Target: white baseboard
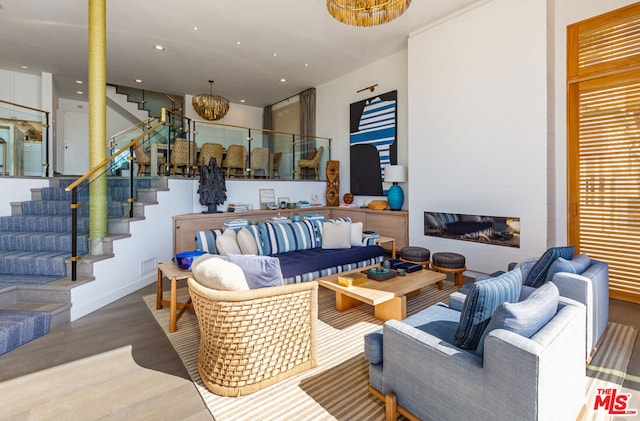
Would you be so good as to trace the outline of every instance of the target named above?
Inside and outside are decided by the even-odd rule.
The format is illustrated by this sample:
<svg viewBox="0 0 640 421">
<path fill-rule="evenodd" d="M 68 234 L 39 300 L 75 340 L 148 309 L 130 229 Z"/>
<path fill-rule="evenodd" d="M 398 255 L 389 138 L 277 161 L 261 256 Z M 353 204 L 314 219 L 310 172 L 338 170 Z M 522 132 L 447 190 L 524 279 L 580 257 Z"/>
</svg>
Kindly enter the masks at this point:
<svg viewBox="0 0 640 421">
<path fill-rule="evenodd" d="M 115 290 L 110 289 L 113 285 L 108 288 L 106 293 L 100 292 L 104 289 L 99 280 L 92 281 L 72 289 L 71 292 L 71 301 L 72 305 L 71 309 L 70 320 L 74 321 L 129 294 L 157 281 L 157 276 L 154 271 L 148 274 L 132 283 L 123 286 Z"/>
</svg>

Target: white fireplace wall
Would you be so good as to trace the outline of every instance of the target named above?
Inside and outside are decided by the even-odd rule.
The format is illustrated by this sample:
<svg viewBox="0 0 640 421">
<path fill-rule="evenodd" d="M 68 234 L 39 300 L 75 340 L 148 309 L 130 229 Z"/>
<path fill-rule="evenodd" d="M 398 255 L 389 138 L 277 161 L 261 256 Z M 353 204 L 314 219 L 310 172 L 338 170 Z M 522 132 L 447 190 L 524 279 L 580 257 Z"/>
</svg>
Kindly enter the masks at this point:
<svg viewBox="0 0 640 421">
<path fill-rule="evenodd" d="M 547 68 L 547 4 L 538 0 L 493 0 L 462 15 L 411 35 L 408 46 L 408 134 L 409 231 L 411 244 L 427 247 L 432 253 L 446 250 L 466 255 L 468 268 L 482 272 L 490 272 L 505 268 L 509 262 L 540 254 L 548 247 L 547 148 L 548 139 Z M 521 218 L 521 248 L 510 248 L 423 236 L 423 211 L 493 215 L 508 215 Z"/>
</svg>

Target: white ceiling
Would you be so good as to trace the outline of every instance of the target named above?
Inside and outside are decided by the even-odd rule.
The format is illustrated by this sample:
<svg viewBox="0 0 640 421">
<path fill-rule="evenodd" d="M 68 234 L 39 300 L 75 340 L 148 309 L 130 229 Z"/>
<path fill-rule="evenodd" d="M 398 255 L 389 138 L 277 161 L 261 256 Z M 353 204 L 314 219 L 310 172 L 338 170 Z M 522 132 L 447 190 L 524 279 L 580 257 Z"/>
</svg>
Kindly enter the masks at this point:
<svg viewBox="0 0 640 421">
<path fill-rule="evenodd" d="M 105 0 L 107 7 L 107 81 L 112 84 L 140 87 L 149 90 L 177 94 L 197 94 L 209 91 L 208 79 L 214 79 L 214 93 L 223 95 L 235 104 L 244 99 L 247 105 L 262 107 L 314 86 L 320 85 L 405 48 L 409 33 L 467 7 L 479 0 L 414 0 L 405 14 L 389 24 L 369 28 L 351 27 L 335 21 L 327 12 L 325 0 L 155 0 Z M 88 0 L 0 0 L 0 68 L 21 72 L 51 72 L 60 97 L 86 99 L 88 48 Z M 162 53 L 153 49 L 156 43 L 166 48 Z M 84 89 L 75 83 L 76 79 L 85 81 Z M 137 85 L 134 79 L 143 79 L 143 84 Z M 77 89 L 85 91 L 83 96 L 76 94 Z"/>
</svg>

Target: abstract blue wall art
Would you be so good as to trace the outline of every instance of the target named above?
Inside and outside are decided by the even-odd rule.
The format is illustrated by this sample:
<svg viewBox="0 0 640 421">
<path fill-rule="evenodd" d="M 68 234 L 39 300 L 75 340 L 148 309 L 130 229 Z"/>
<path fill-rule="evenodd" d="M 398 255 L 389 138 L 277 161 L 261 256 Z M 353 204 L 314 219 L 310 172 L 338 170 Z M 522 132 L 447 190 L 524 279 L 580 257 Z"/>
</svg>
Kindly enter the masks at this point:
<svg viewBox="0 0 640 421">
<path fill-rule="evenodd" d="M 356 195 L 381 196 L 390 187 L 391 183 L 384 183 L 384 166 L 397 163 L 397 91 L 391 91 L 350 105 L 350 192 Z"/>
</svg>

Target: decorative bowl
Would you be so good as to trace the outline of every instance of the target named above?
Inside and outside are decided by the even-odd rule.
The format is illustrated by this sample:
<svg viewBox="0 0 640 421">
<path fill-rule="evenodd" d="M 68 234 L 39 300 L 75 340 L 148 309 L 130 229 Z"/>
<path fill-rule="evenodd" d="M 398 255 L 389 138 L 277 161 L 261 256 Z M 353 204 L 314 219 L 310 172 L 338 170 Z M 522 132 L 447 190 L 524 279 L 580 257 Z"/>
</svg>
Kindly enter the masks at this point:
<svg viewBox="0 0 640 421">
<path fill-rule="evenodd" d="M 206 252 L 197 250 L 187 251 L 181 252 L 176 254 L 175 262 L 181 269 L 186 270 L 190 270 L 193 260 L 199 256 L 206 254 Z"/>
</svg>

